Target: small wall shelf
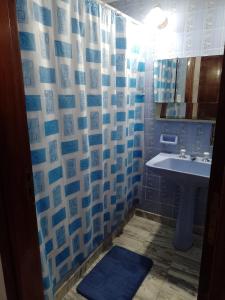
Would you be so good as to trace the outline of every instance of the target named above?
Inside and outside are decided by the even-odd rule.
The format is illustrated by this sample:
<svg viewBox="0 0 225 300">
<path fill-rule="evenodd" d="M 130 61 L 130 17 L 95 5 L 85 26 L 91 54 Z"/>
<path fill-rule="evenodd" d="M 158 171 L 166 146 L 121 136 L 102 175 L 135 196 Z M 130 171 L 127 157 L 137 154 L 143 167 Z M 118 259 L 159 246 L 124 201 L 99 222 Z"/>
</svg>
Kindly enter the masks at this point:
<svg viewBox="0 0 225 300">
<path fill-rule="evenodd" d="M 157 117 L 156 120 L 159 121 L 174 122 L 185 122 L 185 123 L 187 122 L 192 123 L 190 122 L 195 123 L 202 123 L 215 124 L 216 122 L 216 120 L 206 120 L 190 119 L 177 119 L 179 118 L 175 119 L 176 118 L 172 119 L 162 118 Z"/>
</svg>

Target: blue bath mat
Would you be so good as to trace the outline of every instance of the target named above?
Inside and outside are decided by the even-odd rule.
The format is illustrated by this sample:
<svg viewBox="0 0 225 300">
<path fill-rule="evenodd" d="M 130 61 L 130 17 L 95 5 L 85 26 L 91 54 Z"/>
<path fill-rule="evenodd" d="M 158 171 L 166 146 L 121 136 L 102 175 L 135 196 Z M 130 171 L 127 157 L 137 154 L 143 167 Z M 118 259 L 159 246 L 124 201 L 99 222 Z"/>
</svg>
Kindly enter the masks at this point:
<svg viewBox="0 0 225 300">
<path fill-rule="evenodd" d="M 145 257 L 121 247 L 114 246 L 102 259 L 86 277 L 80 283 L 77 288 L 77 292 L 89 300 L 131 300 L 136 293 L 141 284 L 153 265 L 152 259 Z"/>
</svg>

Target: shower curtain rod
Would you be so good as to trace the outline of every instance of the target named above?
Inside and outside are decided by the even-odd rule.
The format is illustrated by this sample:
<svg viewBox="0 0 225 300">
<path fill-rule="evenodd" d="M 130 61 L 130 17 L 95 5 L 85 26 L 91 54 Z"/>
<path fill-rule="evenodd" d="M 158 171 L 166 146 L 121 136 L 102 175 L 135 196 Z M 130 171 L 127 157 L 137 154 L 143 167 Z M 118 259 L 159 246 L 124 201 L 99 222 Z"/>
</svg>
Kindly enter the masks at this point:
<svg viewBox="0 0 225 300">
<path fill-rule="evenodd" d="M 117 9 L 106 3 L 106 1 L 102 0 L 98 0 L 96 1 L 103 5 L 112 10 L 116 12 L 122 16 L 128 19 L 134 23 L 136 25 L 143 25 L 142 23 L 138 21 L 124 13 Z"/>
</svg>

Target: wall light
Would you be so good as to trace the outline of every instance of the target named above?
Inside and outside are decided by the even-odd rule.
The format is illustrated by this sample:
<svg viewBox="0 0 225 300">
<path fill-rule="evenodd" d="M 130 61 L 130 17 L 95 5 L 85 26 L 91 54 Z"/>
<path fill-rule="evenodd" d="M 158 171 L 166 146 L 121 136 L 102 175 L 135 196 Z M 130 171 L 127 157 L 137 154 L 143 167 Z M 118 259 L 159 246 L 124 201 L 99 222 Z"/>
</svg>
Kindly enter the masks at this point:
<svg viewBox="0 0 225 300">
<path fill-rule="evenodd" d="M 161 6 L 157 6 L 153 8 L 146 17 L 144 21 L 145 24 L 159 29 L 162 29 L 166 27 L 168 23 L 168 19 L 165 12 L 159 7 Z"/>
</svg>

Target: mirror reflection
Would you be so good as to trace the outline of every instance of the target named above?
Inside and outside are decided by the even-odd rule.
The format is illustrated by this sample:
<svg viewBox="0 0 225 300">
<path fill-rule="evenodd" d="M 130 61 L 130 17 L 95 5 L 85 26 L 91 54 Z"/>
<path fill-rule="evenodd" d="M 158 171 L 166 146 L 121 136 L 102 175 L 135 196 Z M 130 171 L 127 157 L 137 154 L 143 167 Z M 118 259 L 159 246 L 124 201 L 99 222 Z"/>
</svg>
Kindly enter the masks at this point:
<svg viewBox="0 0 225 300">
<path fill-rule="evenodd" d="M 217 110 L 221 75 L 223 59 L 223 55 L 218 55 L 216 56 L 195 57 L 185 58 L 178 58 L 174 59 L 158 60 L 154 62 L 154 102 L 158 104 L 157 113 L 157 118 L 176 119 L 209 120 L 214 121 L 216 118 Z"/>
</svg>

